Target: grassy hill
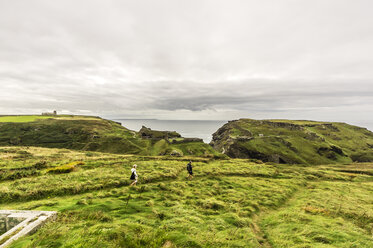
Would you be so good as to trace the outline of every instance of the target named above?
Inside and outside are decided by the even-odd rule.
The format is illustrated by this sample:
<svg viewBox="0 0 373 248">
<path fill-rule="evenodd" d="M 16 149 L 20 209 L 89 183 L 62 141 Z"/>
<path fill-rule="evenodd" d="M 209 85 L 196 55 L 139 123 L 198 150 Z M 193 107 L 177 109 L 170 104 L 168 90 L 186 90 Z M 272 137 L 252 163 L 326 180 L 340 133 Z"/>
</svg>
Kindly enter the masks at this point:
<svg viewBox="0 0 373 248">
<path fill-rule="evenodd" d="M 195 178 L 191 181 L 186 180 L 185 158 L 159 156 L 120 155 L 105 153 L 35 147 L 12 147 L 0 147 L 0 209 L 49 210 L 58 211 L 58 217 L 31 236 L 24 237 L 12 244 L 10 248 L 55 247 L 90 247 L 94 248 L 115 247 L 263 247 L 329 247 L 348 248 L 352 247 L 367 248 L 373 247 L 372 235 L 373 231 L 373 164 L 367 163 L 344 165 L 319 165 L 310 167 L 297 165 L 255 163 L 245 159 L 214 160 L 210 158 L 193 158 Z M 135 187 L 129 187 L 130 168 L 135 162 L 138 166 L 139 184 Z"/>
<path fill-rule="evenodd" d="M 308 121 L 239 119 L 241 120 L 228 122 L 214 134 L 211 144 L 215 149 L 226 154 L 231 157 L 236 158 L 255 158 L 264 161 L 269 161 L 292 164 L 294 163 L 305 164 L 350 163 L 354 161 L 361 162 L 373 161 L 373 133 L 366 129 L 342 123 Z"/>
<path fill-rule="evenodd" d="M 165 139 L 143 139 L 139 133 L 127 129 L 114 121 L 106 120 L 98 117 L 86 116 L 4 116 L 0 117 L 0 146 L 12 145 L 23 146 L 36 146 L 52 148 L 65 148 L 78 150 L 97 151 L 124 154 L 159 155 L 171 155 L 169 154 L 212 157 L 221 155 L 209 146 L 201 141 L 188 140 L 181 142 L 184 138 L 180 137 L 181 141 L 172 143 Z"/>
<path fill-rule="evenodd" d="M 26 115 L 24 116 L 0 116 L 0 123 L 3 122 L 32 122 L 41 119 L 48 119 L 53 117 L 51 116 L 46 116 L 30 115 Z"/>
</svg>

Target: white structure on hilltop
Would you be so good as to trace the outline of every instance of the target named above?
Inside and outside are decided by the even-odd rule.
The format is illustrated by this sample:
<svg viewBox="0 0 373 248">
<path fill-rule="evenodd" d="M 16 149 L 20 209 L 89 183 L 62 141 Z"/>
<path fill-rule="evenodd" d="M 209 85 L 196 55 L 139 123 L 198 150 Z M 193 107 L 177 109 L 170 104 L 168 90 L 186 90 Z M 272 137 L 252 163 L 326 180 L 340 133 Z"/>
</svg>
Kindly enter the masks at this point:
<svg viewBox="0 0 373 248">
<path fill-rule="evenodd" d="M 52 113 L 46 112 L 42 113 L 43 116 L 53 116 L 57 115 L 57 111 L 55 109 Z"/>
</svg>

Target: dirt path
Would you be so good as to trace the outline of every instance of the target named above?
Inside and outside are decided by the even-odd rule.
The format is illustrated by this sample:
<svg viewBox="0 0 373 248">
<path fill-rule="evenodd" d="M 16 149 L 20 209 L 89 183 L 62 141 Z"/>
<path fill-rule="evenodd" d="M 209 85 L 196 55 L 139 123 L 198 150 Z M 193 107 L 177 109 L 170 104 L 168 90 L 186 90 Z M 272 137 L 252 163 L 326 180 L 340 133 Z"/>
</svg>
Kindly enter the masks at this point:
<svg viewBox="0 0 373 248">
<path fill-rule="evenodd" d="M 252 219 L 253 223 L 251 227 L 254 234 L 255 234 L 256 238 L 260 244 L 262 248 L 272 248 L 272 246 L 269 242 L 259 225 L 260 221 L 260 217 L 258 215 L 254 214 L 252 217 Z"/>
<path fill-rule="evenodd" d="M 292 195 L 283 202 L 282 206 L 275 208 L 264 210 L 260 210 L 258 214 L 254 214 L 252 217 L 253 224 L 252 224 L 251 228 L 261 246 L 259 247 L 264 248 L 271 248 L 273 247 L 267 238 L 265 233 L 260 226 L 261 221 L 268 215 L 274 212 L 280 211 L 281 209 L 286 208 L 292 204 L 292 203 L 298 199 L 298 195 L 304 193 L 305 190 L 306 192 L 307 185 L 303 185 L 305 186 L 300 186 Z"/>
</svg>

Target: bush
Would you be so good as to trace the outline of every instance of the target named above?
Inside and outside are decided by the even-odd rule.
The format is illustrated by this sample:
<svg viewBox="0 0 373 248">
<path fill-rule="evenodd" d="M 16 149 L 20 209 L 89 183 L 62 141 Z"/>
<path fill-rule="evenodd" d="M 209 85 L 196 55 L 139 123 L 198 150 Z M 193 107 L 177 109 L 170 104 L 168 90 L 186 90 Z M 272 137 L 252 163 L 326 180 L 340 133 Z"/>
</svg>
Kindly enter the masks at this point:
<svg viewBox="0 0 373 248">
<path fill-rule="evenodd" d="M 48 173 L 60 174 L 61 173 L 68 173 L 72 172 L 75 168 L 75 166 L 73 165 L 64 165 L 60 166 L 48 169 L 47 172 Z"/>
<path fill-rule="evenodd" d="M 61 174 L 62 173 L 69 173 L 75 170 L 78 165 L 84 165 L 84 162 L 78 161 L 79 162 L 74 162 L 60 166 L 48 169 L 47 168 L 47 173 Z"/>
</svg>

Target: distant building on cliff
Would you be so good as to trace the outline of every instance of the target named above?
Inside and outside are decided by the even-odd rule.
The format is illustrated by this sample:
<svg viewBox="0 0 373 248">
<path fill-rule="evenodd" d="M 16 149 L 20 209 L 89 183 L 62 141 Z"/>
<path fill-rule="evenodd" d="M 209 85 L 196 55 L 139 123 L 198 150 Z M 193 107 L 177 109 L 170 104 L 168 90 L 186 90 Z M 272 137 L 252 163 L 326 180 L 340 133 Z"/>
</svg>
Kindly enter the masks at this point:
<svg viewBox="0 0 373 248">
<path fill-rule="evenodd" d="M 46 112 L 42 113 L 43 116 L 56 116 L 57 115 L 57 111 L 55 109 L 52 113 Z"/>
</svg>

